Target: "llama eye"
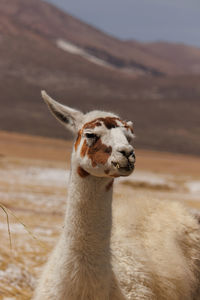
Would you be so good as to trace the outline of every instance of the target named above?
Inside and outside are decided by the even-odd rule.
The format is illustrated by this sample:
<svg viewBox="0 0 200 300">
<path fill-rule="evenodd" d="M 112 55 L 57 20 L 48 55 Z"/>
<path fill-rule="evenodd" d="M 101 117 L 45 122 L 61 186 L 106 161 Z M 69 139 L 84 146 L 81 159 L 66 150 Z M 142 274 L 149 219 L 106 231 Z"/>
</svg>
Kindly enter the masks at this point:
<svg viewBox="0 0 200 300">
<path fill-rule="evenodd" d="M 97 139 L 98 138 L 96 134 L 92 133 L 86 133 L 85 136 L 90 139 Z"/>
</svg>

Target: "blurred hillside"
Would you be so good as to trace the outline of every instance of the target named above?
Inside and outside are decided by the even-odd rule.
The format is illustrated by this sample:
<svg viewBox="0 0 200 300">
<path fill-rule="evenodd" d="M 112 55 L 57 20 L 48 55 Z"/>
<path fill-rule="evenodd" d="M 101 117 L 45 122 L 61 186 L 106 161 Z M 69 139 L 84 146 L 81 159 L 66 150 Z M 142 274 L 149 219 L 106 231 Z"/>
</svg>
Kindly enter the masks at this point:
<svg viewBox="0 0 200 300">
<path fill-rule="evenodd" d="M 69 137 L 67 132 L 54 121 L 42 101 L 40 95 L 40 90 L 45 89 L 56 99 L 64 103 L 85 111 L 92 109 L 109 109 L 118 113 L 126 119 L 134 119 L 137 138 L 136 147 L 194 154 L 199 155 L 200 149 L 200 49 L 188 46 L 165 43 L 156 43 L 144 44 L 134 41 L 122 41 L 112 37 L 80 21 L 50 5 L 39 0 L 0 0 L 0 103 L 1 107 L 0 122 L 0 129 L 5 130 L 52 137 Z"/>
</svg>

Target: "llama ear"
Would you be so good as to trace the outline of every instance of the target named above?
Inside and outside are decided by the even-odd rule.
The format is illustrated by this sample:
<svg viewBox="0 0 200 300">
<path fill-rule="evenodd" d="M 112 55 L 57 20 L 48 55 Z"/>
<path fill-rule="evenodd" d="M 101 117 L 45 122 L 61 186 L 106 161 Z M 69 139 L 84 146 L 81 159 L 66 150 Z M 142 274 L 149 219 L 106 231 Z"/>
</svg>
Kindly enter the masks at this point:
<svg viewBox="0 0 200 300">
<path fill-rule="evenodd" d="M 129 121 L 127 122 L 128 126 L 130 126 L 133 130 L 133 122 L 131 121 Z"/>
<path fill-rule="evenodd" d="M 79 125 L 81 122 L 83 117 L 83 113 L 81 112 L 61 104 L 51 98 L 45 91 L 41 91 L 42 96 L 44 100 L 48 106 L 51 112 L 65 127 L 73 132 L 77 132 L 78 130 Z"/>
</svg>

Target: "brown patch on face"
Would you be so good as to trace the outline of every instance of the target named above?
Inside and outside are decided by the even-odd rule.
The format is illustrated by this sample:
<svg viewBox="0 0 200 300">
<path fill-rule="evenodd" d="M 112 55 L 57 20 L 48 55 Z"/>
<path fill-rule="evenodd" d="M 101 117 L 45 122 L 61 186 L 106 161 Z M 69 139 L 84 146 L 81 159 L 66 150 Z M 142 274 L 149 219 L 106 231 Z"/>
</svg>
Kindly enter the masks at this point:
<svg viewBox="0 0 200 300">
<path fill-rule="evenodd" d="M 114 179 L 112 179 L 106 186 L 106 191 L 108 191 L 112 188 L 114 181 Z"/>
<path fill-rule="evenodd" d="M 92 121 L 85 124 L 83 128 L 86 129 L 84 128 L 88 129 L 92 129 L 96 127 L 97 126 L 101 126 L 101 123 L 99 122 L 103 122 L 107 129 L 109 129 L 119 127 L 116 121 L 121 119 L 114 117 L 106 117 L 104 118 L 98 118 Z"/>
<path fill-rule="evenodd" d="M 87 142 L 85 139 L 81 150 L 81 156 L 83 157 L 87 154 L 90 159 L 91 159 L 93 168 L 94 167 L 98 165 L 96 164 L 101 164 L 105 165 L 108 159 L 112 152 L 112 148 L 111 146 L 107 146 L 102 143 L 100 137 L 93 145 L 89 147 L 87 144 Z"/>
<path fill-rule="evenodd" d="M 109 171 L 108 169 L 103 172 L 108 175 L 110 171 L 110 169 Z"/>
<path fill-rule="evenodd" d="M 80 177 L 84 178 L 90 175 L 89 173 L 85 171 L 82 167 L 79 166 L 77 169 L 77 171 Z"/>
<path fill-rule="evenodd" d="M 92 162 L 92 166 L 94 167 L 98 164 L 100 164 L 105 165 L 112 152 L 112 148 L 111 146 L 107 146 L 101 142 L 101 141 L 100 137 L 95 143 L 95 144 L 90 147 L 88 147 L 88 151 L 87 154 L 89 158 L 90 158 Z"/>
<path fill-rule="evenodd" d="M 116 121 L 119 120 L 118 118 L 114 117 L 105 117 L 103 121 L 107 129 L 111 129 L 114 128 L 119 127 L 119 126 Z"/>
<path fill-rule="evenodd" d="M 128 131 L 130 129 L 133 134 L 133 128 L 130 126 L 124 121 L 119 118 L 115 117 L 106 117 L 104 118 L 99 118 L 95 119 L 92 121 L 85 124 L 83 128 L 85 129 L 85 128 L 89 129 L 93 129 L 97 126 L 101 126 L 101 123 L 99 122 L 103 122 L 106 128 L 109 129 L 120 127 L 117 122 L 119 120 Z"/>
<path fill-rule="evenodd" d="M 79 130 L 77 138 L 75 144 L 75 151 L 77 151 L 79 145 L 81 140 L 82 131 L 80 130 Z"/>
<path fill-rule="evenodd" d="M 103 125 L 100 123 L 101 119 L 96 119 L 92 121 L 87 123 L 82 127 L 85 129 L 94 129 L 96 126 L 99 127 Z"/>
<path fill-rule="evenodd" d="M 81 149 L 81 157 L 84 157 L 85 156 L 87 152 L 89 147 L 88 146 L 86 141 L 85 139 Z"/>
</svg>

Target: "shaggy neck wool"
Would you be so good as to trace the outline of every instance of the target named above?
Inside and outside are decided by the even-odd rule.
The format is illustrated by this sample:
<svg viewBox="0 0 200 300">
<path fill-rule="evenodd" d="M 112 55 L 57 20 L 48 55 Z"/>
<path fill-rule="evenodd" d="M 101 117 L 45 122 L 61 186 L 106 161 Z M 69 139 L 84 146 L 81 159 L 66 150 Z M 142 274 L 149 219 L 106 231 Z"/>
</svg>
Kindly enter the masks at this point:
<svg viewBox="0 0 200 300">
<path fill-rule="evenodd" d="M 70 177 L 65 227 L 64 232 L 67 243 L 67 256 L 69 261 L 73 259 L 76 274 L 85 272 L 84 280 L 89 284 L 90 280 L 95 278 L 101 281 L 101 288 L 109 290 L 109 283 L 111 274 L 110 251 L 110 241 L 112 221 L 112 188 L 113 178 L 102 178 L 93 176 L 87 173 L 85 174 L 83 170 L 80 173 L 80 168 L 77 163 L 73 163 Z"/>
</svg>

